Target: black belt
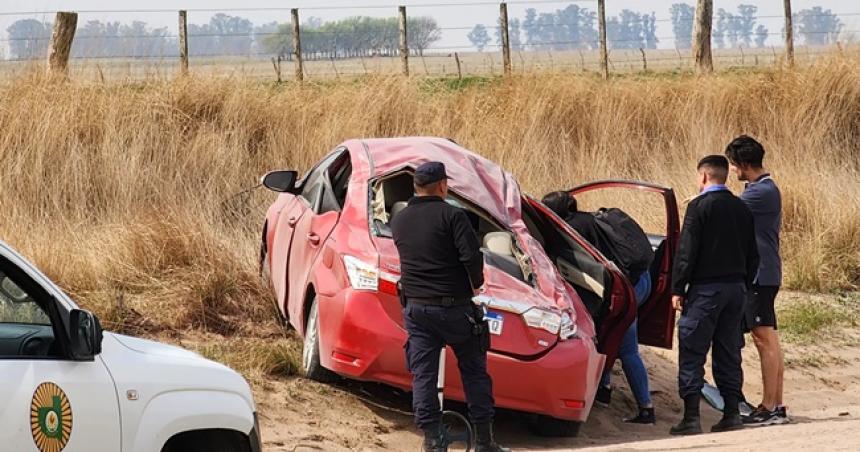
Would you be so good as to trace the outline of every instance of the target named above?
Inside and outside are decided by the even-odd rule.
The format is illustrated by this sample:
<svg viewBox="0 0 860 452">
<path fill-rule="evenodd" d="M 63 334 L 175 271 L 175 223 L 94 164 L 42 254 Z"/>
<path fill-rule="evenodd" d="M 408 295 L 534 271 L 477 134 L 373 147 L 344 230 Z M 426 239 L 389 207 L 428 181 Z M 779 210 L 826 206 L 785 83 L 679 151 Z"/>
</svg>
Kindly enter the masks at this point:
<svg viewBox="0 0 860 452">
<path fill-rule="evenodd" d="M 407 297 L 407 302 L 423 305 L 440 306 L 447 307 L 466 306 L 472 304 L 471 298 L 447 297 L 432 297 L 428 298 L 422 297 Z"/>
</svg>

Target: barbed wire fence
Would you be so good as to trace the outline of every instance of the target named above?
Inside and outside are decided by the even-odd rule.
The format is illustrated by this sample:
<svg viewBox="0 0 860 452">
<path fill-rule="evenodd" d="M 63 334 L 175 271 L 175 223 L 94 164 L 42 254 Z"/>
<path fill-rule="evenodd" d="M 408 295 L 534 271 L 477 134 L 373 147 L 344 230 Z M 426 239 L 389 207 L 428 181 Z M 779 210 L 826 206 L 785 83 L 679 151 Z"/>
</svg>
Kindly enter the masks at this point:
<svg viewBox="0 0 860 452">
<path fill-rule="evenodd" d="M 573 39 L 556 37 L 564 33 L 549 32 L 550 39 L 510 39 L 511 23 L 508 19 L 507 5 L 572 4 L 600 5 L 605 0 L 540 0 L 502 3 L 478 1 L 429 4 L 411 4 L 405 7 L 370 5 L 347 7 L 362 12 L 379 12 L 391 9 L 390 26 L 374 37 L 365 30 L 326 30 L 318 23 L 301 23 L 299 19 L 307 13 L 341 9 L 335 6 L 318 6 L 299 9 L 278 7 L 264 8 L 191 9 L 180 11 L 161 9 L 103 10 L 80 10 L 74 13 L 72 40 L 66 44 L 68 65 L 75 74 L 94 70 L 101 76 L 133 77 L 174 74 L 187 71 L 242 74 L 281 81 L 397 73 L 438 77 L 461 77 L 536 72 L 618 72 L 684 71 L 693 69 L 693 54 L 688 48 L 656 48 L 656 44 L 676 41 L 679 35 L 653 34 L 647 44 L 642 39 L 606 38 L 607 51 L 605 61 L 600 50 L 600 33 Z M 481 25 L 497 42 L 486 42 L 482 45 L 419 43 L 409 39 L 414 20 L 424 16 L 407 17 L 407 12 L 439 7 L 450 8 L 483 7 L 481 20 L 471 26 L 432 27 L 436 36 L 463 35 Z M 24 11 L 20 12 L 0 12 L 0 17 L 41 18 L 42 28 L 24 36 L 17 34 L 0 37 L 0 48 L 17 49 L 16 53 L 0 60 L 0 73 L 22 71 L 43 59 L 47 51 L 63 44 L 55 42 L 61 13 L 50 11 Z M 746 45 L 714 50 L 715 65 L 724 68 L 749 68 L 779 65 L 787 58 L 781 45 L 754 46 Z M 216 30 L 188 23 L 188 16 L 235 13 L 287 14 L 291 19 L 242 31 Z M 173 31 L 167 27 L 149 28 L 145 22 L 135 21 L 118 34 L 118 22 L 99 22 L 104 15 L 179 15 L 179 26 Z M 822 34 L 841 52 L 854 51 L 851 36 L 860 30 L 840 29 L 838 35 L 832 31 L 804 31 L 806 37 Z M 804 45 L 794 50 L 797 63 L 809 63 L 835 48 Z M 103 27 L 113 27 L 114 35 L 92 34 L 88 27 L 77 28 L 78 14 Z M 539 24 L 544 30 L 569 29 L 583 24 L 560 21 Z M 692 29 L 693 18 L 665 19 L 651 16 L 652 24 L 687 22 Z M 761 42 L 785 35 L 784 31 L 756 33 Z M 360 51 L 348 50 L 344 43 L 363 41 L 366 46 Z M 785 16 L 761 15 L 754 19 L 781 19 Z M 52 25 L 45 20 L 53 14 L 57 15 Z M 860 16 L 850 13 L 839 13 L 839 17 Z M 498 8 L 498 17 L 489 8 Z M 303 48 L 301 42 L 312 42 Z M 280 40 L 280 47 L 271 43 Z"/>
</svg>

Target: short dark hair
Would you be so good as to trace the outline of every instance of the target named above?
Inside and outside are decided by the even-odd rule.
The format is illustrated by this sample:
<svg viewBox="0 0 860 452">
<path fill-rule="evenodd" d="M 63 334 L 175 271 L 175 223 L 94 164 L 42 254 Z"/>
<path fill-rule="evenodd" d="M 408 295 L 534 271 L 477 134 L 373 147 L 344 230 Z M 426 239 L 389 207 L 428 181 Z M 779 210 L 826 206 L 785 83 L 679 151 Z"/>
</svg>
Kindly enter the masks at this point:
<svg viewBox="0 0 860 452">
<path fill-rule="evenodd" d="M 712 179 L 722 183 L 726 182 L 728 175 L 729 162 L 728 162 L 727 158 L 721 155 L 710 155 L 701 159 L 698 163 L 697 170 L 701 170 L 704 169 L 708 175 L 709 179 Z"/>
<path fill-rule="evenodd" d="M 556 191 L 543 196 L 542 203 L 548 207 L 561 218 L 565 218 L 571 213 L 577 212 L 577 202 L 574 196 L 567 192 L 563 191 Z"/>
<path fill-rule="evenodd" d="M 747 135 L 741 135 L 733 140 L 726 148 L 725 153 L 726 157 L 734 164 L 739 165 L 749 165 L 754 168 L 761 168 L 763 164 L 763 160 L 765 153 L 763 146 L 755 139 Z"/>
</svg>

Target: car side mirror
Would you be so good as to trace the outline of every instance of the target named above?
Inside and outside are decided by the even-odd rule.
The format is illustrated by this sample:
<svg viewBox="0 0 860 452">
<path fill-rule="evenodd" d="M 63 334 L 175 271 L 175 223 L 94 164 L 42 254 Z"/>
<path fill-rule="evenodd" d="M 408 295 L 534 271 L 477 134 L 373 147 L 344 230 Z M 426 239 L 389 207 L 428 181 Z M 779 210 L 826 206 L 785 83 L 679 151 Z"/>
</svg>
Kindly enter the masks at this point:
<svg viewBox="0 0 860 452">
<path fill-rule="evenodd" d="M 288 193 L 293 191 L 299 174 L 295 171 L 273 171 L 268 173 L 261 178 L 261 183 L 270 190 L 281 193 Z"/>
<path fill-rule="evenodd" d="M 103 333 L 100 323 L 95 315 L 88 311 L 76 309 L 71 311 L 70 316 L 70 350 L 71 358 L 77 361 L 92 361 L 96 355 L 101 354 Z"/>
</svg>

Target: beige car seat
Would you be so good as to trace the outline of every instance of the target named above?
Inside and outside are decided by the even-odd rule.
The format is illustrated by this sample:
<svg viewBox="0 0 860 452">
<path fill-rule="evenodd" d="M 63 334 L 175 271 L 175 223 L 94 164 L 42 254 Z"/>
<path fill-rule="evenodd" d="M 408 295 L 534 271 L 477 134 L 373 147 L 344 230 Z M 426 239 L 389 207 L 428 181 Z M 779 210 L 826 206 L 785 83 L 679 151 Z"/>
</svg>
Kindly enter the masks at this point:
<svg viewBox="0 0 860 452">
<path fill-rule="evenodd" d="M 483 241 L 484 248 L 498 255 L 514 258 L 513 247 L 513 239 L 510 233 L 502 231 L 503 232 L 491 232 L 486 234 Z"/>
</svg>

